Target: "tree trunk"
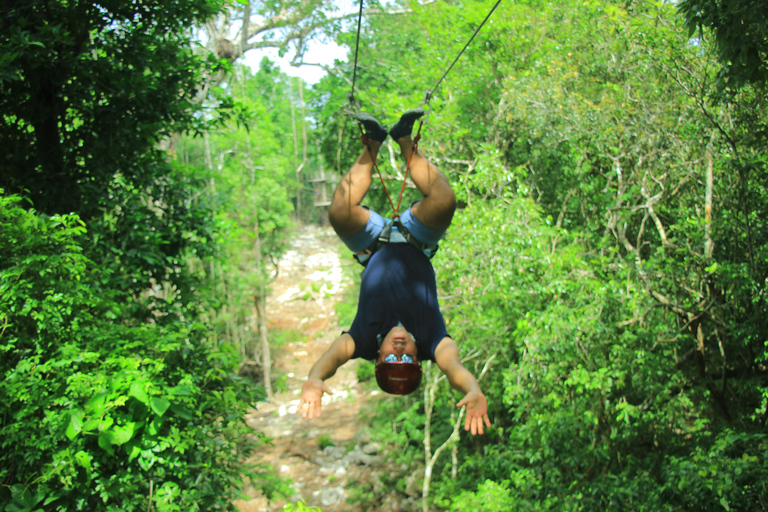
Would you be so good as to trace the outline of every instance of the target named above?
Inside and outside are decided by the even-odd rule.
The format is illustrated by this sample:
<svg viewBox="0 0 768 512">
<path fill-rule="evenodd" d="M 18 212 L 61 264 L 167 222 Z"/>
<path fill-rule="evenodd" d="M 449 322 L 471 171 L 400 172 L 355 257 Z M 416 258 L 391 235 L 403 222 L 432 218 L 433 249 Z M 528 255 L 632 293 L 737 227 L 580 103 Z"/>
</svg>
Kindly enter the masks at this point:
<svg viewBox="0 0 768 512">
<path fill-rule="evenodd" d="M 711 237 L 712 225 L 712 211 L 713 189 L 713 158 L 711 150 L 707 147 L 706 154 L 706 161 L 707 163 L 706 172 L 705 210 L 705 259 L 711 259 L 713 250 L 713 242 Z"/>
<path fill-rule="evenodd" d="M 431 446 L 431 417 L 434 401 L 434 389 L 437 383 L 432 381 L 431 360 L 426 364 L 424 398 L 425 417 L 424 432 L 425 469 L 422 493 L 422 512 L 429 512 L 428 500 L 431 478 L 433 464 Z"/>
<path fill-rule="evenodd" d="M 295 165 L 295 178 L 297 183 L 296 198 L 296 215 L 297 219 L 301 219 L 301 210 L 302 204 L 301 199 L 303 188 L 303 182 L 301 173 L 306 165 L 307 159 L 307 141 L 306 118 L 303 94 L 304 82 L 300 78 L 296 78 L 299 95 L 299 101 L 302 129 L 302 162 L 296 167 Z M 295 139 L 295 131 L 294 133 L 294 141 Z"/>
<path fill-rule="evenodd" d="M 273 401 L 273 393 L 271 383 L 271 358 L 266 320 L 266 290 L 264 284 L 264 274 L 261 250 L 261 240 L 258 221 L 257 217 L 255 228 L 256 245 L 255 249 L 256 255 L 256 267 L 261 274 L 261 278 L 258 286 L 258 290 L 255 296 L 255 305 L 258 316 L 258 326 L 261 344 L 261 356 L 264 386 L 268 401 Z"/>
</svg>

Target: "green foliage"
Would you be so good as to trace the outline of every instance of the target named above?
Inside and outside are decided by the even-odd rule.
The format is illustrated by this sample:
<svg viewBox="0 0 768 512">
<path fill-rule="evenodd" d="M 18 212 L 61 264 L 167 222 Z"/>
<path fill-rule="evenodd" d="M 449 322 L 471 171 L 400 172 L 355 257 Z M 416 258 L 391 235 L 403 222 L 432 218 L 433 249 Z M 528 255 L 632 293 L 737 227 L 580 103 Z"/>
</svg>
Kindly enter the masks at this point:
<svg viewBox="0 0 768 512">
<path fill-rule="evenodd" d="M 346 326 L 351 325 L 357 311 L 357 300 L 359 292 L 359 288 L 362 272 L 362 267 L 350 256 L 348 250 L 345 254 L 345 248 L 339 241 L 342 253 L 349 257 L 341 257 L 341 266 L 344 277 L 351 280 L 352 285 L 345 288 L 342 298 L 334 304 L 334 312 L 338 320 L 339 325 Z"/>
<path fill-rule="evenodd" d="M 83 244 L 85 255 L 101 268 L 103 287 L 122 294 L 121 300 L 132 304 L 121 313 L 139 321 L 196 315 L 194 280 L 190 280 L 184 260 L 189 254 L 210 257 L 213 236 L 208 203 L 197 199 L 204 176 L 185 167 L 170 164 L 165 149 L 175 133 L 203 129 L 194 101 L 200 86 L 220 63 L 193 49 L 190 26 L 214 15 L 223 4 L 215 0 L 193 0 L 167 4 L 152 1 L 141 6 L 109 1 L 96 6 L 86 3 L 54 2 L 44 5 L 19 2 L 4 3 L 0 20 L 2 58 L 0 62 L 0 144 L 9 149 L 0 155 L 0 187 L 31 199 L 31 205 L 46 215 L 75 213 L 89 225 Z"/>
<path fill-rule="evenodd" d="M 214 306 L 211 317 L 216 339 L 225 341 L 238 347 L 244 356 L 254 354 L 257 342 L 252 319 L 254 303 L 265 298 L 271 276 L 276 271 L 280 256 L 287 248 L 294 229 L 292 216 L 297 188 L 294 172 L 296 165 L 290 152 L 283 151 L 287 140 L 292 142 L 291 112 L 293 99 L 289 91 L 292 83 L 266 59 L 254 73 L 245 67 L 235 67 L 231 82 L 216 94 L 235 98 L 239 119 L 218 118 L 220 129 L 206 137 L 181 137 L 176 155 L 177 161 L 193 168 L 205 169 L 209 185 L 204 194 L 206 203 L 210 204 L 216 225 L 215 254 L 196 254 L 201 260 L 200 271 Z"/>
<path fill-rule="evenodd" d="M 266 294 L 267 261 L 276 259 L 285 246 L 296 185 L 289 174 L 297 167 L 281 154 L 281 141 L 289 131 L 291 100 L 282 94 L 274 69 L 264 71 L 250 89 L 251 99 L 233 100 L 225 88 L 202 97 L 223 64 L 191 40 L 196 26 L 212 17 L 224 4 L 216 0 L 192 0 L 173 3 L 7 3 L 0 9 L 0 141 L 7 150 L 0 155 L 0 187 L 30 200 L 0 196 L 0 337 L 2 341 L 0 508 L 11 510 L 164 510 L 229 509 L 244 476 L 268 495 L 288 491 L 284 483 L 262 467 L 243 472 L 242 462 L 263 439 L 244 426 L 243 414 L 263 393 L 238 375 L 240 359 L 251 340 L 246 329 L 255 292 Z M 231 121 L 242 123 L 233 144 L 213 153 L 223 166 L 213 169 L 210 145 L 198 145 L 186 153 L 185 137 Z M 254 105 L 259 123 L 252 138 L 246 138 L 249 107 Z M 249 260 L 255 247 L 261 263 L 254 269 Z M 283 122 L 271 126 L 261 121 L 270 115 Z"/>
<path fill-rule="evenodd" d="M 318 445 L 320 450 L 324 450 L 327 447 L 331 446 L 331 447 L 335 445 L 335 444 L 332 438 L 327 434 L 321 434 L 317 439 Z"/>
<path fill-rule="evenodd" d="M 520 510 L 526 510 L 517 499 L 512 496 L 508 482 L 497 483 L 489 480 L 478 486 L 477 492 L 470 492 L 464 491 L 460 492 L 453 502 L 450 509 L 452 511 L 460 511 L 471 510 L 481 512 L 496 512 L 513 509 Z"/>
<path fill-rule="evenodd" d="M 289 329 L 287 330 L 275 330 L 271 331 L 270 345 L 274 348 L 280 349 L 289 343 L 299 341 L 304 342 L 308 341 L 305 333 L 304 335 L 299 329 Z"/>
<path fill-rule="evenodd" d="M 45 5 L 25 2 L 5 2 L 0 19 L 0 52 L 5 56 L 0 62 L 0 140 L 5 148 L 0 165 L 4 170 L 0 184 L 8 192 L 29 195 L 38 210 L 47 214 L 77 212 L 87 221 L 112 204 L 105 200 L 113 189 L 127 187 L 142 190 L 168 175 L 161 150 L 154 148 L 159 140 L 197 124 L 191 104 L 202 79 L 217 63 L 193 52 L 187 28 L 216 14 L 223 4 L 217 0 L 187 0 L 171 3 L 154 0 L 141 5 L 111 1 L 98 4 L 56 1 Z"/>
<path fill-rule="evenodd" d="M 763 433 L 751 434 L 738 434 L 726 428 L 717 435 L 707 447 L 698 447 L 688 456 L 672 457 L 668 468 L 664 475 L 664 497 L 670 507 L 674 503 L 683 506 L 692 502 L 691 496 L 695 496 L 702 510 L 739 510 L 756 509 L 768 490 L 766 482 L 768 470 L 762 462 L 768 452 L 768 436 Z"/>
<path fill-rule="evenodd" d="M 764 465 L 757 461 L 765 446 L 768 294 L 766 290 L 768 228 L 765 105 L 760 84 L 742 87 L 726 101 L 718 101 L 719 67 L 707 38 L 691 43 L 669 3 L 521 2 L 495 13 L 436 94 L 420 148 L 450 176 L 461 206 L 434 262 L 447 326 L 475 375 L 494 356 L 483 385 L 494 429 L 481 439 L 460 439 L 456 478 L 446 457 L 434 466 L 431 495 L 435 505 L 460 510 L 472 508 L 538 510 L 723 510 L 754 510 L 766 501 Z M 420 101 L 420 90 L 430 88 L 488 10 L 491 2 L 413 5 L 414 13 L 396 23 L 378 19 L 364 30 L 363 58 L 378 62 L 358 75 L 368 111 L 386 120 Z M 386 401 L 377 406 L 382 428 L 395 418 L 397 449 L 412 455 L 422 441 L 420 404 L 415 402 L 394 411 Z M 331 97 L 316 107 L 333 111 L 318 123 L 328 161 L 335 159 L 339 134 L 346 132 Z M 448 437 L 452 396 L 438 387 L 431 444 Z M 338 78 L 328 78 L 318 89 L 331 95 L 343 88 Z M 356 147 L 350 135 L 339 153 L 352 158 Z M 743 32 L 759 46 L 762 32 Z M 748 26 L 759 26 L 764 20 L 757 15 Z"/>
<path fill-rule="evenodd" d="M 375 363 L 369 361 L 362 360 L 358 362 L 356 370 L 357 380 L 360 382 L 367 382 L 372 380 L 375 376 Z"/>
<path fill-rule="evenodd" d="M 18 197 L 1 195 L 0 200 L 0 310 L 2 363 L 0 449 L 0 504 L 8 510 L 28 510 L 45 505 L 45 510 L 147 510 L 150 493 L 157 510 L 229 509 L 241 480 L 240 463 L 262 440 L 252 442 L 243 418 L 250 404 L 261 397 L 260 391 L 234 375 L 236 357 L 226 345 L 215 346 L 205 339 L 205 329 L 199 324 L 179 322 L 164 324 L 118 322 L 125 308 L 102 283 L 104 275 L 85 258 L 77 240 L 86 228 L 77 216 L 48 216 L 20 209 Z"/>
<path fill-rule="evenodd" d="M 296 503 L 289 503 L 284 506 L 282 510 L 288 512 L 321 512 L 320 508 L 311 507 L 307 506 L 304 502 L 301 501 Z"/>
<path fill-rule="evenodd" d="M 748 84 L 752 84 L 762 88 L 768 83 L 768 8 L 762 3 L 756 3 L 746 0 L 724 3 L 705 0 L 683 0 L 677 6 L 684 18 L 684 22 L 690 37 L 697 35 L 709 38 L 710 34 L 717 50 L 722 70 L 719 74 L 725 85 L 736 90 Z"/>
</svg>

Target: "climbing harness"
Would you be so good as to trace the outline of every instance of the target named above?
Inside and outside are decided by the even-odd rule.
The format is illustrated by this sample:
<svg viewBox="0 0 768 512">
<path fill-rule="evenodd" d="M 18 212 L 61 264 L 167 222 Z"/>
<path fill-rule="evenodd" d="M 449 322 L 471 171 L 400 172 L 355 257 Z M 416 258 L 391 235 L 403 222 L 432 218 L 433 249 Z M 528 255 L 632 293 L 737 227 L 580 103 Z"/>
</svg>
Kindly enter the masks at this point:
<svg viewBox="0 0 768 512">
<path fill-rule="evenodd" d="M 410 169 L 411 159 L 418 149 L 418 143 L 420 139 L 420 133 L 422 124 L 421 121 L 416 135 L 413 139 L 413 146 L 410 154 L 408 158 L 400 192 L 396 206 L 387 187 L 382 173 L 379 168 L 374 154 L 373 153 L 369 139 L 363 130 L 362 123 L 358 121 L 358 126 L 364 143 L 371 157 L 372 161 L 383 187 L 386 196 L 393 210 L 392 218 L 395 219 L 400 216 L 400 208 Z"/>
<path fill-rule="evenodd" d="M 372 256 L 379 250 L 389 243 L 406 243 L 410 245 L 426 255 L 430 259 L 435 255 L 439 247 L 438 243 L 430 244 L 422 243 L 413 236 L 402 223 L 398 216 L 392 222 L 387 224 L 382 230 L 372 245 L 363 251 L 358 252 L 353 255 L 356 261 L 365 267 Z"/>
<path fill-rule="evenodd" d="M 383 189 L 393 210 L 392 221 L 384 227 L 373 244 L 364 250 L 354 254 L 354 258 L 365 267 L 374 253 L 389 243 L 407 243 L 425 254 L 428 258 L 432 258 L 438 250 L 438 244 L 426 244 L 419 241 L 411 234 L 403 224 L 401 220 L 400 208 L 410 168 L 411 159 L 417 150 L 420 137 L 421 122 L 416 136 L 413 140 L 413 147 L 408 159 L 399 197 L 396 206 L 393 201 L 373 153 L 369 139 L 363 131 L 362 123 L 358 121 L 358 126 L 364 143 L 371 157 L 375 169 L 381 181 Z"/>
</svg>

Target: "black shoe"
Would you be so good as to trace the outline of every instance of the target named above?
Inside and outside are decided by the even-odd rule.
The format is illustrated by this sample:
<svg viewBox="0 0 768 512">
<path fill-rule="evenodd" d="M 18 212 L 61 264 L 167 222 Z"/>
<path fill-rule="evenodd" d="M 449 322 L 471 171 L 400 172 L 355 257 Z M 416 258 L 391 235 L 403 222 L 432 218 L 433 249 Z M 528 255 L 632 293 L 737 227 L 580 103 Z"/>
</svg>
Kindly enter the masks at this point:
<svg viewBox="0 0 768 512">
<path fill-rule="evenodd" d="M 396 141 L 403 137 L 411 135 L 414 122 L 423 116 L 426 111 L 422 108 L 417 108 L 406 111 L 400 119 L 389 131 L 389 135 Z"/>
<path fill-rule="evenodd" d="M 387 131 L 375 118 L 368 114 L 364 113 L 358 113 L 353 117 L 362 124 L 365 129 L 365 135 L 371 139 L 383 143 L 387 136 Z"/>
</svg>

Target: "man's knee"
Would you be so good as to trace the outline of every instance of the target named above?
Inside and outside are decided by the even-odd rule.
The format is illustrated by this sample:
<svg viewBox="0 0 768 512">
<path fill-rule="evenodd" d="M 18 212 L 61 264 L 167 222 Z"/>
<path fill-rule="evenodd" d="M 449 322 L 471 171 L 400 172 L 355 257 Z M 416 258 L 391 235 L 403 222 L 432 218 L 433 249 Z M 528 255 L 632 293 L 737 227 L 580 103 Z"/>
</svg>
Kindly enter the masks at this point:
<svg viewBox="0 0 768 512">
<path fill-rule="evenodd" d="M 445 229 L 450 225 L 456 209 L 456 197 L 450 186 L 433 191 L 434 193 L 420 202 L 412 208 L 417 218 L 427 226 L 436 229 Z"/>
<path fill-rule="evenodd" d="M 333 228 L 338 231 L 338 228 L 344 226 L 349 223 L 351 215 L 349 206 L 339 201 L 333 201 L 329 208 L 328 215 L 329 221 Z"/>
<path fill-rule="evenodd" d="M 455 212 L 457 203 L 456 196 L 452 188 L 448 186 L 446 191 L 442 194 L 440 199 L 442 203 L 442 207 L 446 212 L 450 212 L 451 215 Z"/>
<path fill-rule="evenodd" d="M 329 221 L 336 233 L 340 236 L 350 236 L 355 234 L 365 227 L 369 214 L 368 210 L 359 205 L 349 205 L 342 202 L 333 202 L 329 208 Z"/>
<path fill-rule="evenodd" d="M 448 185 L 431 197 L 432 201 L 432 207 L 439 216 L 450 219 L 453 215 L 456 209 L 456 196 L 450 185 Z"/>
</svg>

